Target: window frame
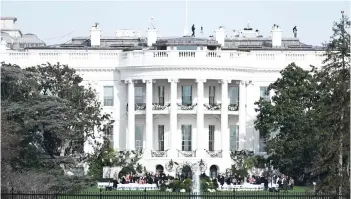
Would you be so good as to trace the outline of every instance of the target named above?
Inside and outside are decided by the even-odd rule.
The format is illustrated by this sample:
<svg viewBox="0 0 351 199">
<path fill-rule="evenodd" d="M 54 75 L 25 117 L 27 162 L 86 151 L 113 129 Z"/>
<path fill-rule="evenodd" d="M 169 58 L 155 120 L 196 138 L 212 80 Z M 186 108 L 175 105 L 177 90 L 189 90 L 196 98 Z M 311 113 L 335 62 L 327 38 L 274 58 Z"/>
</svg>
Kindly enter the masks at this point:
<svg viewBox="0 0 351 199">
<path fill-rule="evenodd" d="M 165 87 L 163 86 L 158 86 L 158 101 L 159 105 L 164 106 L 165 102 L 164 91 Z"/>
<path fill-rule="evenodd" d="M 165 146 L 164 143 L 165 145 L 164 138 L 164 125 L 158 125 L 158 151 L 163 151 L 165 150 Z M 163 129 L 162 130 L 162 131 L 159 130 Z"/>
<path fill-rule="evenodd" d="M 238 105 L 240 97 L 239 94 L 240 94 L 239 89 L 239 87 L 237 86 L 231 86 L 228 88 L 229 104 L 230 105 Z M 235 95 L 235 94 L 234 92 L 233 97 L 231 91 L 233 90 L 238 92 L 235 93 L 237 94 L 237 98 L 235 99 L 231 98 L 234 97 Z"/>
<path fill-rule="evenodd" d="M 209 86 L 209 103 L 210 105 L 214 105 L 215 104 L 216 90 L 216 86 Z"/>
<path fill-rule="evenodd" d="M 144 104 L 145 102 L 145 88 L 142 86 L 135 86 L 134 91 L 135 91 L 134 96 L 135 105 L 136 104 Z M 139 88 L 141 89 L 141 93 L 139 92 Z"/>
<path fill-rule="evenodd" d="M 214 151 L 215 149 L 215 125 L 209 125 L 209 143 L 208 150 L 210 151 Z"/>
<path fill-rule="evenodd" d="M 114 86 L 103 86 L 103 105 L 106 107 L 113 107 L 114 105 Z M 106 96 L 105 88 L 106 89 L 108 88 L 112 88 L 112 96 Z"/>
<path fill-rule="evenodd" d="M 183 85 L 182 88 L 182 105 L 185 106 L 191 106 L 192 104 L 192 86 L 190 85 Z M 189 96 L 184 94 L 188 93 L 190 94 Z M 189 90 L 185 90 L 185 88 L 189 88 Z"/>
<path fill-rule="evenodd" d="M 182 151 L 192 151 L 192 125 L 181 125 L 182 137 Z"/>
<path fill-rule="evenodd" d="M 239 125 L 230 125 L 230 151 L 238 151 L 239 149 Z M 234 127 L 235 131 L 234 129 L 235 135 L 235 140 L 233 140 L 234 135 L 233 137 L 232 132 L 233 132 L 232 130 Z"/>
<path fill-rule="evenodd" d="M 135 149 L 138 150 L 143 150 L 144 146 L 143 147 L 144 143 L 144 125 L 140 124 L 136 124 L 135 127 Z M 137 132 L 136 130 L 139 126 L 141 130 L 140 135 L 141 133 L 141 140 L 139 140 L 137 139 L 138 135 L 137 137 Z"/>
</svg>

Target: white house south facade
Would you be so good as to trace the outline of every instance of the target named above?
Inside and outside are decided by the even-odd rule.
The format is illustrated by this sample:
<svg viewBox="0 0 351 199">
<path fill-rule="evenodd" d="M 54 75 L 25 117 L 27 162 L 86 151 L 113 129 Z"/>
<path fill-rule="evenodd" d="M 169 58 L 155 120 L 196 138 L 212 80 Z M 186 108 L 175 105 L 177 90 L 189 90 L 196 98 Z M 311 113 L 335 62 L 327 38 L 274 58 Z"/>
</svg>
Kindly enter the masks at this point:
<svg viewBox="0 0 351 199">
<path fill-rule="evenodd" d="M 306 69 L 311 65 L 319 67 L 322 63 L 323 49 L 301 43 L 297 38 L 282 38 L 282 30 L 278 27 L 272 27 L 272 37 L 263 37 L 249 27 L 229 37 L 223 28 L 219 28 L 213 37 L 200 37 L 157 38 L 157 29 L 149 29 L 146 39 L 130 31 L 117 30 L 115 38 L 101 37 L 101 31 L 97 25 L 91 28 L 91 36 L 75 38 L 69 44 L 19 49 L 11 49 L 5 40 L 1 40 L 1 59 L 7 63 L 18 64 L 21 68 L 48 62 L 66 64 L 76 69 L 81 75 L 86 83 L 90 83 L 97 92 L 105 111 L 112 114 L 114 120 L 113 135 L 109 137 L 116 150 L 143 150 L 143 157 L 140 162 L 149 171 L 163 170 L 173 176 L 176 169 L 168 167 L 171 162 L 182 164 L 189 162 L 193 163 L 201 160 L 207 164 L 206 175 L 227 171 L 233 163 L 229 154 L 235 151 L 248 150 L 258 154 L 265 154 L 265 141 L 253 127 L 256 115 L 254 103 L 261 98 L 269 100 L 274 93 L 267 92 L 268 85 L 280 77 L 280 71 L 293 62 Z M 88 153 L 92 151 L 91 145 L 86 144 L 85 149 Z"/>
</svg>

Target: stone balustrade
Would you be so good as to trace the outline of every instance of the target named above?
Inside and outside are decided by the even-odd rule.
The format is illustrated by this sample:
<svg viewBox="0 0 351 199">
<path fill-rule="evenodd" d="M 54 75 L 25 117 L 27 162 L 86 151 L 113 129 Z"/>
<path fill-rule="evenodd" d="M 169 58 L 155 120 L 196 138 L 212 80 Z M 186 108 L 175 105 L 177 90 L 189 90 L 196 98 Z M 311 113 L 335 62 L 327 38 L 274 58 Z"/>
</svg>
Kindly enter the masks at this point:
<svg viewBox="0 0 351 199">
<path fill-rule="evenodd" d="M 250 52 L 234 51 L 131 51 L 127 52 L 115 51 L 110 51 L 103 52 L 94 50 L 88 51 L 84 50 L 74 51 L 64 51 L 34 50 L 25 52 L 12 51 L 8 51 L 1 53 L 2 61 L 19 65 L 25 67 L 46 63 L 46 62 L 67 64 L 76 68 L 110 68 L 136 66 L 206 66 L 208 67 L 213 66 L 228 67 L 232 66 L 269 68 L 274 69 L 281 68 L 293 62 L 303 67 L 307 67 L 310 65 L 320 66 L 323 59 L 323 51 L 254 51 Z"/>
</svg>

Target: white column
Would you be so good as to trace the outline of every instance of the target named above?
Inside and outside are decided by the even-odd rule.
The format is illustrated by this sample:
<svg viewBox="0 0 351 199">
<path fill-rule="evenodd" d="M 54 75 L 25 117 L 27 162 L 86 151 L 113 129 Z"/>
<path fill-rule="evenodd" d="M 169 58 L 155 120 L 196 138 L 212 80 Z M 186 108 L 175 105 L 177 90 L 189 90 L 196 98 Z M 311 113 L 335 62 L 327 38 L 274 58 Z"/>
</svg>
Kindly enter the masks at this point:
<svg viewBox="0 0 351 199">
<path fill-rule="evenodd" d="M 239 150 L 241 150 L 245 149 L 246 133 L 246 91 L 246 82 L 244 81 L 240 81 L 239 84 Z"/>
<path fill-rule="evenodd" d="M 222 142 L 223 158 L 227 158 L 230 157 L 230 139 L 228 127 L 228 83 L 232 80 L 228 80 L 224 79 L 219 81 L 222 85 L 222 102 L 221 109 L 221 134 Z"/>
<path fill-rule="evenodd" d="M 134 85 L 134 81 L 132 80 L 126 80 L 126 82 L 128 85 L 128 132 L 126 136 L 126 145 L 127 150 L 135 150 L 135 104 Z"/>
<path fill-rule="evenodd" d="M 180 147 L 180 141 L 179 137 L 177 130 L 177 87 L 178 79 L 168 79 L 168 81 L 170 84 L 170 96 L 171 100 L 170 111 L 170 134 L 171 132 L 170 141 L 170 149 L 169 153 L 170 157 L 176 157 L 177 155 L 177 148 L 179 151 Z"/>
<path fill-rule="evenodd" d="M 207 134 L 204 133 L 204 90 L 204 84 L 206 81 L 206 79 L 198 79 L 196 80 L 197 84 L 197 128 L 196 137 L 193 139 L 196 139 L 196 146 L 193 148 L 196 149 L 196 156 L 199 157 L 204 157 L 205 153 L 204 152 L 205 147 L 204 144 L 209 142 L 204 141 L 209 138 L 207 137 L 208 138 L 203 137 Z"/>
<path fill-rule="evenodd" d="M 146 156 L 151 156 L 151 150 L 153 150 L 153 115 L 152 111 L 153 91 L 153 80 L 147 79 L 149 80 L 143 80 L 143 83 L 146 83 L 146 118 L 145 122 L 146 126 L 146 148 L 147 152 Z"/>
</svg>

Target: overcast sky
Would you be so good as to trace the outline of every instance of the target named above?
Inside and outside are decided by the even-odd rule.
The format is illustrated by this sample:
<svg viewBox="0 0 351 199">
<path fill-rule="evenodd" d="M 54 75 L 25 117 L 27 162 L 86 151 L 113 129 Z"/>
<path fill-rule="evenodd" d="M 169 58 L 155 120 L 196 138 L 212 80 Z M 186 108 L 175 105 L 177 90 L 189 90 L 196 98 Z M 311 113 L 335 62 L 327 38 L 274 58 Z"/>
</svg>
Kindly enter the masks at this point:
<svg viewBox="0 0 351 199">
<path fill-rule="evenodd" d="M 134 29 L 140 31 L 142 35 L 146 35 L 146 30 L 150 25 L 150 17 L 154 15 L 154 23 L 161 36 L 182 36 L 185 23 L 185 0 L 171 1 L 164 0 L 154 1 L 136 1 L 56 1 L 1 1 L 1 16 L 12 16 L 18 19 L 16 27 L 24 33 L 34 33 L 48 44 L 65 42 L 76 36 L 89 36 L 89 30 L 95 22 L 99 22 L 104 36 L 113 36 L 117 29 Z M 233 1 L 211 1 L 189 0 L 188 7 L 188 27 L 195 23 L 197 34 L 200 30 L 200 26 L 204 26 L 204 31 L 207 35 L 220 26 L 224 26 L 227 30 L 227 34 L 232 34 L 233 28 L 237 30 L 246 27 L 249 20 L 252 29 L 259 29 L 262 35 L 269 36 L 272 25 L 277 23 L 283 30 L 283 37 L 293 37 L 292 29 L 296 24 L 298 31 L 298 36 L 302 42 L 312 45 L 319 45 L 328 39 L 332 32 L 331 28 L 334 21 L 339 20 L 341 16 L 340 12 L 344 10 L 346 14 L 350 14 L 350 1 L 344 1 Z"/>
</svg>

